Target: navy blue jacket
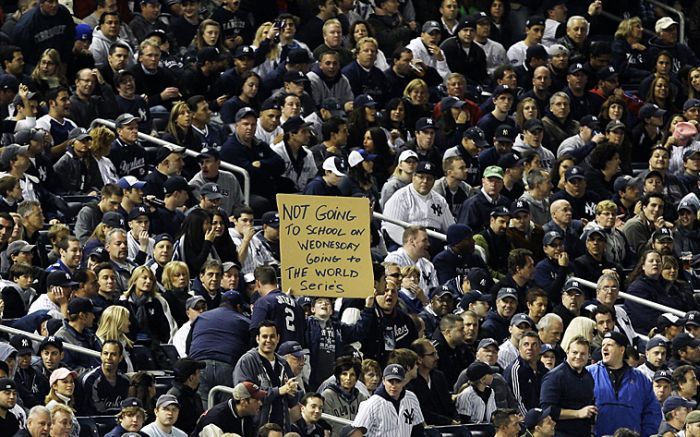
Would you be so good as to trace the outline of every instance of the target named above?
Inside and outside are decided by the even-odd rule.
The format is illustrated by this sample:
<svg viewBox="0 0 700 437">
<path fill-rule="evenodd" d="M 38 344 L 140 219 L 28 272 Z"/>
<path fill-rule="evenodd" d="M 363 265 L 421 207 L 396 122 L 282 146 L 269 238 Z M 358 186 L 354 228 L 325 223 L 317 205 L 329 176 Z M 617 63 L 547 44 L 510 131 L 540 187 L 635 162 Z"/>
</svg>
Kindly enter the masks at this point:
<svg viewBox="0 0 700 437">
<path fill-rule="evenodd" d="M 227 307 L 220 307 L 203 313 L 192 323 L 191 332 L 192 340 L 189 349 L 189 357 L 196 360 L 212 360 L 224 362 L 234 366 L 242 355 L 249 350 L 249 329 L 250 323 L 249 319 L 234 310 Z"/>
<path fill-rule="evenodd" d="M 366 357 L 377 360 L 383 366 L 385 366 L 391 350 L 401 348 L 406 348 L 410 347 L 411 343 L 418 338 L 418 333 L 415 324 L 408 314 L 396 307 L 391 315 L 386 315 L 380 308 L 376 306 L 372 308 L 366 308 L 362 311 L 360 323 L 366 323 L 366 332 L 371 333 L 362 340 L 362 350 Z"/>
<path fill-rule="evenodd" d="M 487 266 L 479 256 L 474 254 L 460 255 L 455 253 L 449 246 L 445 246 L 445 249 L 440 252 L 434 257 L 432 261 L 436 269 L 439 284 L 444 284 L 458 275 L 465 274 L 469 268 L 478 267 L 487 270 Z"/>
<path fill-rule="evenodd" d="M 510 319 L 506 319 L 497 313 L 495 310 L 491 309 L 487 314 L 480 330 L 480 336 L 483 338 L 492 338 L 500 344 L 510 335 L 509 331 Z"/>
<path fill-rule="evenodd" d="M 365 71 L 355 60 L 342 69 L 342 73 L 349 81 L 353 95 L 357 96 L 361 94 L 367 94 L 371 95 L 373 99 L 377 101 L 381 108 L 384 104 L 388 99 L 388 83 L 382 71 L 372 65 L 369 72 Z"/>
<path fill-rule="evenodd" d="M 548 370 L 541 361 L 537 360 L 537 369 L 535 372 L 523 358 L 519 356 L 517 360 L 506 368 L 504 372 L 504 378 L 511 388 L 519 404 L 520 413 L 524 414 L 529 410 L 540 406 L 540 390 L 543 378 Z"/>
<path fill-rule="evenodd" d="M 248 171 L 251 179 L 251 192 L 267 198 L 273 198 L 276 193 L 276 178 L 280 176 L 285 168 L 285 162 L 278 154 L 273 151 L 267 143 L 254 139 L 252 147 L 249 147 L 240 142 L 236 134 L 234 132 L 223 145 L 220 152 L 221 160 L 242 167 Z M 260 167 L 255 167 L 251 164 L 256 161 L 260 161 Z"/>
<path fill-rule="evenodd" d="M 589 437 L 593 419 L 583 419 L 559 420 L 561 409 L 571 409 L 576 410 L 595 403 L 594 394 L 594 384 L 593 377 L 585 368 L 579 373 L 572 369 L 568 362 L 563 362 L 543 376 L 540 397 L 540 407 L 543 409 L 551 407 L 552 411 L 552 417 L 556 422 L 556 433 L 574 437 Z"/>
<path fill-rule="evenodd" d="M 545 258 L 537 263 L 535 267 L 534 280 L 535 285 L 542 288 L 548 295 L 550 303 L 551 301 L 554 305 L 561 302 L 561 294 L 567 275 L 567 267 L 562 267 L 556 262 L 548 258 Z"/>
<path fill-rule="evenodd" d="M 510 207 L 511 200 L 504 196 L 499 196 L 494 205 L 487 200 L 483 192 L 479 191 L 476 195 L 471 197 L 465 202 L 461 206 L 456 222 L 466 224 L 471 227 L 474 232 L 478 232 L 487 227 L 489 222 L 491 212 L 495 206 L 501 206 Z"/>
<path fill-rule="evenodd" d="M 281 335 L 280 344 L 289 341 L 296 341 L 304 345 L 304 334 L 305 322 L 303 309 L 297 303 L 295 299 L 283 293 L 277 288 L 255 302 L 251 316 L 250 329 L 255 331 L 263 320 L 270 320 L 275 322 Z"/>
<path fill-rule="evenodd" d="M 339 190 L 336 186 L 330 186 L 324 181 L 322 176 L 316 176 L 308 182 L 302 194 L 308 195 L 329 196 L 340 196 L 341 194 Z"/>
<path fill-rule="evenodd" d="M 626 292 L 632 295 L 664 305 L 676 308 L 679 303 L 669 295 L 665 288 L 665 281 L 661 278 L 656 280 L 642 274 L 629 285 Z M 646 335 L 650 330 L 656 326 L 656 321 L 662 312 L 640 304 L 627 300 L 624 305 L 629 316 L 635 331 Z"/>
</svg>

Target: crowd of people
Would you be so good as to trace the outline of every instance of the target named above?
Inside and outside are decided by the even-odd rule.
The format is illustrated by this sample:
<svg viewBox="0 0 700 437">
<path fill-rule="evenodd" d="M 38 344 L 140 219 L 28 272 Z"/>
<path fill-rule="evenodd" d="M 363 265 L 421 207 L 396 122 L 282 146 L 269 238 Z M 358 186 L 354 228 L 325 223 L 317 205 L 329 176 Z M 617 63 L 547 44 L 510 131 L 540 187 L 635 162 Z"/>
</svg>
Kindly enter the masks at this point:
<svg viewBox="0 0 700 437">
<path fill-rule="evenodd" d="M 700 312 L 694 290 L 700 288 L 700 140 L 700 6 L 688 0 L 674 3 L 685 23 L 644 1 L 365 0 L 96 0 L 95 4 L 60 0 L 7 0 L 0 7 L 0 313 L 5 324 L 19 331 L 0 340 L 0 435 L 23 437 L 136 436 L 422 436 L 436 426 L 469 427 L 501 437 L 534 436 L 699 437 Z M 277 193 L 361 197 L 389 220 L 371 220 L 372 289 L 361 299 L 302 296 L 280 281 L 280 217 L 275 210 Z M 321 417 L 323 413 L 350 421 L 351 425 Z M 644 300 L 677 310 L 665 313 Z M 247 181 L 229 163 L 247 171 Z M 620 291 L 641 299 L 621 299 Z"/>
</svg>

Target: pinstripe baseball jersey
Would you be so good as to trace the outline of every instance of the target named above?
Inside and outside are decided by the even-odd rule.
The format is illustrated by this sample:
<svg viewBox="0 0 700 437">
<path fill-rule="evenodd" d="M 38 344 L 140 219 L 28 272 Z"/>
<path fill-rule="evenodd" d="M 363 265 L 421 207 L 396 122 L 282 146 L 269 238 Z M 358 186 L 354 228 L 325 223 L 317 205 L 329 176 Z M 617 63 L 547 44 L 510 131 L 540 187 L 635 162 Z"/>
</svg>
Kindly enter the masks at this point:
<svg viewBox="0 0 700 437">
<path fill-rule="evenodd" d="M 395 192 L 386 203 L 384 209 L 384 215 L 390 218 L 402 220 L 415 225 L 419 225 L 445 233 L 450 225 L 456 222 L 444 197 L 432 190 L 427 195 L 422 195 L 416 191 L 411 183 Z M 404 228 L 387 222 L 382 222 L 382 230 L 386 231 L 395 242 L 400 243 L 402 239 Z"/>
<path fill-rule="evenodd" d="M 392 403 L 376 393 L 360 404 L 358 413 L 353 422 L 352 426 L 357 427 L 362 427 L 367 429 L 366 437 L 403 437 L 410 436 L 413 427 L 424 422 L 424 418 L 416 395 L 412 392 L 407 390 L 400 401 L 398 414 L 396 409 Z"/>
</svg>

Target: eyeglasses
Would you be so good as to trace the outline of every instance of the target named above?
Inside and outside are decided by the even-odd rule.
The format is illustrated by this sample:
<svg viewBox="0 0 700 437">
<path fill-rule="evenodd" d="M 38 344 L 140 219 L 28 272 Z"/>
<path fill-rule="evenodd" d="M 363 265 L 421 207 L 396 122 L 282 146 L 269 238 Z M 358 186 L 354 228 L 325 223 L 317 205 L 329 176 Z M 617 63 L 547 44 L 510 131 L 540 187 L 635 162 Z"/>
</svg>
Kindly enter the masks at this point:
<svg viewBox="0 0 700 437">
<path fill-rule="evenodd" d="M 436 351 L 431 352 L 433 353 L 427 353 L 423 355 L 423 357 L 430 356 L 436 357 L 438 356 L 438 352 Z"/>
<path fill-rule="evenodd" d="M 388 274 L 385 276 L 396 278 L 400 278 L 401 276 L 401 274 L 399 273 L 390 273 L 392 274 Z"/>
</svg>

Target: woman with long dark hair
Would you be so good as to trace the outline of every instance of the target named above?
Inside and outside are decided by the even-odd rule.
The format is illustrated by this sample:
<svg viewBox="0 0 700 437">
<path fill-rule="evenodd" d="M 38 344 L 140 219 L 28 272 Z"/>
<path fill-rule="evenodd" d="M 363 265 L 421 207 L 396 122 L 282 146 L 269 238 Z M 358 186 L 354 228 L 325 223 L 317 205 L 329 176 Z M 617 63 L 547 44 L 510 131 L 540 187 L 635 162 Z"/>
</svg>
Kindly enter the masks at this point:
<svg viewBox="0 0 700 437">
<path fill-rule="evenodd" d="M 401 148 L 411 137 L 410 129 L 407 128 L 405 124 L 405 104 L 401 98 L 395 97 L 388 101 L 382 114 L 380 123 L 382 127 L 389 132 L 389 144 L 395 149 Z"/>
<path fill-rule="evenodd" d="M 233 241 L 228 231 L 230 224 L 227 214 L 222 209 L 218 208 L 213 212 L 211 225 L 216 237 L 214 241 L 213 246 L 217 253 L 221 262 L 232 262 L 239 263 L 236 246 Z"/>
<path fill-rule="evenodd" d="M 383 185 L 389 177 L 393 169 L 395 158 L 395 154 L 389 147 L 386 134 L 383 128 L 379 127 L 372 127 L 365 132 L 363 143 L 363 149 L 370 155 L 376 155 L 374 161 L 374 165 L 377 170 L 373 173 L 377 184 Z"/>
<path fill-rule="evenodd" d="M 220 259 L 218 254 L 213 245 L 216 236 L 216 232 L 212 226 L 211 214 L 203 209 L 193 209 L 186 217 L 176 238 L 177 238 L 174 250 L 174 259 L 185 262 L 188 266 L 191 278 L 195 278 L 198 274 L 202 265 L 208 258 Z"/>
<path fill-rule="evenodd" d="M 221 108 L 220 114 L 223 122 L 227 124 L 231 124 L 235 122 L 234 118 L 238 110 L 244 107 L 250 107 L 257 111 L 261 108 L 257 97 L 261 82 L 260 76 L 252 70 L 248 70 L 240 75 L 239 88 L 235 91 L 235 95 L 224 102 Z"/>
<path fill-rule="evenodd" d="M 670 296 L 666 287 L 666 280 L 661 276 L 662 270 L 662 256 L 657 250 L 648 250 L 642 253 L 637 264 L 628 278 L 627 293 L 637 297 L 674 308 L 678 307 L 678 301 Z M 641 332 L 649 332 L 655 325 L 656 321 L 662 312 L 629 300 L 625 300 L 625 308 L 635 329 Z"/>
<path fill-rule="evenodd" d="M 379 125 L 377 110 L 377 102 L 367 94 L 363 94 L 355 97 L 354 101 L 353 108 L 348 117 L 348 132 L 347 149 L 361 147 L 363 143 L 365 133 L 368 129 Z"/>
<path fill-rule="evenodd" d="M 374 166 L 373 160 L 376 156 L 368 154 L 364 149 L 350 151 L 348 162 L 350 166 L 347 176 L 343 178 L 338 188 L 343 196 L 352 197 L 365 197 L 369 198 L 371 203 L 377 205 L 379 198 L 379 192 L 374 179 L 372 175 Z"/>
</svg>

